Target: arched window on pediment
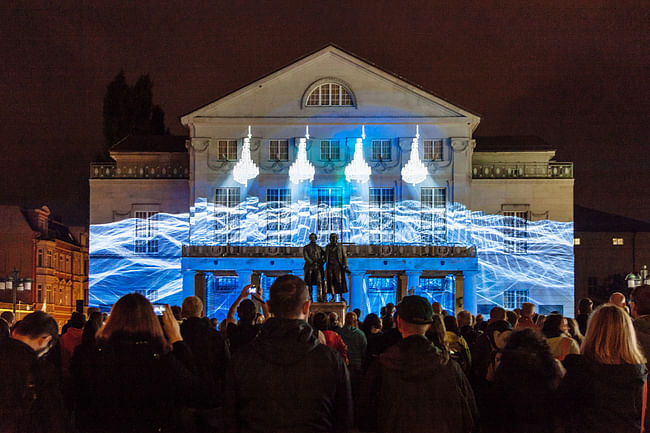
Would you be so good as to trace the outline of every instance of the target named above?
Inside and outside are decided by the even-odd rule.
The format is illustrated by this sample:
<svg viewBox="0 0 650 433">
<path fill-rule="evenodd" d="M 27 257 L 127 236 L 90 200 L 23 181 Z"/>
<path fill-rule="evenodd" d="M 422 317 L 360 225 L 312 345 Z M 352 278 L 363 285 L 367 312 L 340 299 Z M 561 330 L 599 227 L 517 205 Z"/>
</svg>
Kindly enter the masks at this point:
<svg viewBox="0 0 650 433">
<path fill-rule="evenodd" d="M 325 80 L 320 80 L 313 84 L 308 88 L 304 99 L 303 106 L 313 107 L 320 106 L 347 106 L 352 107 L 356 106 L 356 101 L 354 95 L 348 86 L 339 81 L 327 79 Z"/>
</svg>

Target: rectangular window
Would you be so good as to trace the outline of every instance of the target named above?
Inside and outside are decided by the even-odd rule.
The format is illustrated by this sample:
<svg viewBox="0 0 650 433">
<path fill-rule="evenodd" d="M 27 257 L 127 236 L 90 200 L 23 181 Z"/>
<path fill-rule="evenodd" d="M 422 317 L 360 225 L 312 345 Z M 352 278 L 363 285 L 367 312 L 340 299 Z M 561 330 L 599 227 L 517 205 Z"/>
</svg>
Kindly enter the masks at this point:
<svg viewBox="0 0 650 433">
<path fill-rule="evenodd" d="M 318 188 L 317 196 L 318 218 L 317 226 L 319 238 L 321 242 L 325 242 L 329 240 L 330 233 L 337 233 L 339 237 L 339 242 L 342 241 L 342 235 L 343 223 L 342 219 L 343 213 L 343 192 L 342 188 Z"/>
<path fill-rule="evenodd" d="M 39 284 L 37 287 L 37 301 L 38 303 L 42 303 L 43 301 L 43 296 L 42 285 Z"/>
<path fill-rule="evenodd" d="M 339 141 L 327 140 L 322 140 L 320 150 L 321 150 L 320 155 L 320 159 L 324 161 L 338 161 L 340 158 L 340 148 Z"/>
<path fill-rule="evenodd" d="M 372 160 L 385 161 L 390 161 L 392 156 L 391 151 L 391 140 L 372 140 Z"/>
<path fill-rule="evenodd" d="M 43 267 L 43 251 L 42 249 L 38 249 L 37 260 L 37 266 L 39 267 Z"/>
<path fill-rule="evenodd" d="M 423 140 L 423 149 L 424 151 L 423 160 L 428 161 L 443 161 L 443 153 L 442 140 Z"/>
<path fill-rule="evenodd" d="M 581 238 L 574 238 L 574 246 L 580 246 L 581 244 Z"/>
<path fill-rule="evenodd" d="M 239 213 L 240 195 L 240 188 L 235 187 L 233 188 L 217 188 L 215 191 L 215 241 L 219 244 L 225 244 L 239 242 L 239 229 L 240 217 Z"/>
<path fill-rule="evenodd" d="M 288 161 L 288 140 L 270 140 L 269 145 L 269 161 Z"/>
<path fill-rule="evenodd" d="M 370 244 L 375 244 L 390 243 L 394 242 L 395 217 L 394 208 L 394 188 L 369 188 L 369 240 Z"/>
<path fill-rule="evenodd" d="M 66 271 L 67 273 L 71 273 L 71 265 L 70 256 L 66 256 L 66 262 L 65 267 L 66 265 Z"/>
<path fill-rule="evenodd" d="M 526 254 L 527 250 L 527 233 L 528 211 L 503 211 L 504 229 L 503 228 L 504 240 L 504 252 L 514 254 Z"/>
<path fill-rule="evenodd" d="M 421 239 L 424 244 L 432 244 L 446 241 L 447 236 L 446 215 L 446 188 L 422 188 L 421 189 Z"/>
<path fill-rule="evenodd" d="M 236 301 L 241 289 L 238 277 L 230 276 L 217 276 L 208 279 L 206 290 L 206 316 L 211 317 L 215 317 L 221 320 L 226 318 L 229 306 Z"/>
<path fill-rule="evenodd" d="M 528 298 L 529 294 L 528 290 L 506 290 L 504 293 L 504 297 L 503 308 L 509 310 L 513 310 L 516 308 L 521 308 L 522 303 L 528 302 Z"/>
<path fill-rule="evenodd" d="M 48 268 L 52 268 L 52 252 L 48 250 L 46 255 L 47 259 L 46 264 Z"/>
<path fill-rule="evenodd" d="M 624 238 L 612 238 L 612 245 L 617 246 L 623 246 L 624 244 Z"/>
<path fill-rule="evenodd" d="M 158 227 L 158 212 L 154 211 L 135 211 L 135 240 L 134 249 L 135 253 L 144 254 L 153 254 L 158 253 L 158 240 L 156 239 Z"/>
<path fill-rule="evenodd" d="M 46 297 L 47 301 L 49 304 L 53 304 L 54 302 L 54 294 L 51 285 L 47 285 L 46 288 Z"/>
<path fill-rule="evenodd" d="M 267 203 L 267 242 L 272 245 L 279 245 L 291 242 L 291 190 L 284 188 L 275 188 L 273 189 L 267 189 L 266 197 Z"/>
<path fill-rule="evenodd" d="M 223 161 L 233 161 L 237 160 L 237 140 L 219 140 L 217 143 L 217 159 Z"/>
</svg>

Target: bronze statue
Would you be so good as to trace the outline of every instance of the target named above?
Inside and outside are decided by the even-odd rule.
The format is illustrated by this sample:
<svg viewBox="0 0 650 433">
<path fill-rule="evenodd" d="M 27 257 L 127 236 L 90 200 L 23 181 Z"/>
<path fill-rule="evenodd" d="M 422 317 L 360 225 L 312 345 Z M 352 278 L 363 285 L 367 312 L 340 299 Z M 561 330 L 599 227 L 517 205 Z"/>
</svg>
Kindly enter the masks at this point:
<svg viewBox="0 0 650 433">
<path fill-rule="evenodd" d="M 315 284 L 317 287 L 317 302 L 324 302 L 326 298 L 325 289 L 323 265 L 325 261 L 325 255 L 323 250 L 316 242 L 318 236 L 312 232 L 309 236 L 310 243 L 303 248 L 303 254 L 305 262 L 303 269 L 304 279 L 305 282 L 309 288 L 310 296 L 311 298 L 311 289 Z"/>
<path fill-rule="evenodd" d="M 337 243 L 337 237 L 336 233 L 330 233 L 330 242 L 326 247 L 325 251 L 326 271 L 327 292 L 333 295 L 346 293 L 348 291 L 347 287 L 346 276 L 345 274 L 350 272 L 347 265 L 347 256 L 344 247 Z"/>
</svg>

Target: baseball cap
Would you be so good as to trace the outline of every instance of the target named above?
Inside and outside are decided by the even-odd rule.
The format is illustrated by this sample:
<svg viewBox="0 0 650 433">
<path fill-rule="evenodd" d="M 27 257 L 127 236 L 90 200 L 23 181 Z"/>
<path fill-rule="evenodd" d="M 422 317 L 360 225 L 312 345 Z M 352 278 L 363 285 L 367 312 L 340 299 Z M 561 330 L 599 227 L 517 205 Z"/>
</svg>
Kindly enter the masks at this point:
<svg viewBox="0 0 650 433">
<path fill-rule="evenodd" d="M 432 307 L 428 300 L 420 296 L 414 295 L 403 297 L 401 302 L 397 306 L 397 313 L 400 318 L 409 323 L 418 324 L 428 324 L 432 323 L 433 311 Z"/>
</svg>

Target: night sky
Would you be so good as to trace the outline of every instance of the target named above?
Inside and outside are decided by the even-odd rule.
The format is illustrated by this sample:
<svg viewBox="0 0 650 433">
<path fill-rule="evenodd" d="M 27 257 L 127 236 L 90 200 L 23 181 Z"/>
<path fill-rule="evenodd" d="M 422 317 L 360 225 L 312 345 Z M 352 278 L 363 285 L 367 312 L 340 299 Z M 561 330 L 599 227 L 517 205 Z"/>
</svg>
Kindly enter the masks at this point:
<svg viewBox="0 0 650 433">
<path fill-rule="evenodd" d="M 4 1 L 0 14 L 0 203 L 34 207 L 46 204 L 68 224 L 87 224 L 89 163 L 103 147 L 102 108 L 105 87 L 122 68 L 132 85 L 140 74 L 149 74 L 154 82 L 154 102 L 164 109 L 168 126 L 173 134 L 187 134 L 178 117 L 332 42 L 353 53 L 423 86 L 445 99 L 481 115 L 482 121 L 475 135 L 536 135 L 557 147 L 557 160 L 575 162 L 575 202 L 579 204 L 650 221 L 650 203 L 645 195 L 650 189 L 650 159 L 647 142 L 650 101 L 650 9 L 646 1 L 512 1 L 509 7 L 505 1 L 312 1 L 206 1 L 197 2 L 115 1 Z"/>
</svg>

